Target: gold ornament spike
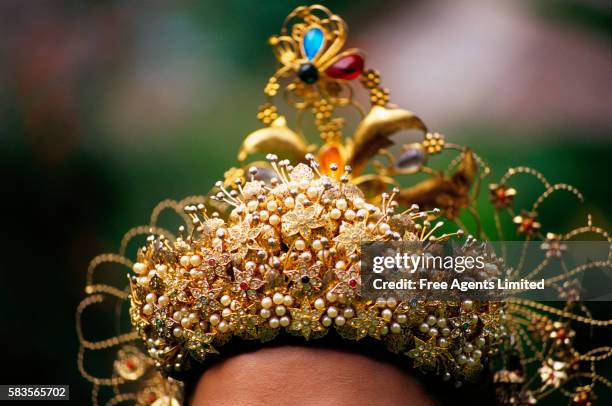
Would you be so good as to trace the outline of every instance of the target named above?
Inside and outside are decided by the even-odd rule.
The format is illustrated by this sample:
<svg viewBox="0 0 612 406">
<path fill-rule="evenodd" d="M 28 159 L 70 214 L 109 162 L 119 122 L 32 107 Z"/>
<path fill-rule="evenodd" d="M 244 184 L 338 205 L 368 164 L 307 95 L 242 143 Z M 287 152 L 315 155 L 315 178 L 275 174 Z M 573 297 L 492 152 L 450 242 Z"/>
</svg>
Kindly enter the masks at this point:
<svg viewBox="0 0 612 406">
<path fill-rule="evenodd" d="M 354 174 L 359 174 L 371 158 L 378 153 L 379 150 L 393 144 L 389 137 L 400 130 L 418 129 L 427 132 L 427 128 L 421 119 L 409 111 L 401 109 L 390 109 L 380 106 L 374 106 L 367 115 L 361 122 L 356 130 L 351 142 L 351 146 L 348 160 L 348 164 L 353 168 Z"/>
<path fill-rule="evenodd" d="M 408 206 L 412 204 L 416 204 L 423 208 L 440 208 L 448 218 L 452 219 L 457 217 L 461 208 L 468 207 L 469 203 L 469 199 L 468 194 L 475 177 L 477 169 L 477 164 L 470 149 L 464 148 L 460 167 L 458 171 L 452 175 L 448 175 L 441 172 L 411 187 L 401 190 L 398 199 L 398 203 Z"/>
<path fill-rule="evenodd" d="M 316 147 L 313 145 L 308 145 L 303 138 L 287 127 L 285 117 L 279 116 L 271 125 L 271 126 L 254 131 L 246 137 L 242 144 L 238 154 L 238 160 L 243 163 L 248 156 L 261 152 L 271 153 L 278 152 L 282 154 L 282 157 L 295 160 L 302 160 L 307 153 L 314 151 Z"/>
</svg>

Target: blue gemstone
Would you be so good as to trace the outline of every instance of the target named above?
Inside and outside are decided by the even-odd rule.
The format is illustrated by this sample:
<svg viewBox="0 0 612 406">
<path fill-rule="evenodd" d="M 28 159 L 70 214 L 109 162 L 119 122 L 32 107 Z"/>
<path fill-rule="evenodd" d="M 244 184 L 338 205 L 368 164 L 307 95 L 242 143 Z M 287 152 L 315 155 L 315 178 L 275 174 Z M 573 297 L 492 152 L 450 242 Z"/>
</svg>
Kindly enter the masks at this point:
<svg viewBox="0 0 612 406">
<path fill-rule="evenodd" d="M 312 60 L 318 53 L 321 49 L 324 41 L 324 37 L 323 32 L 320 28 L 314 27 L 308 31 L 305 35 L 303 39 L 303 44 L 305 55 L 308 60 Z"/>
</svg>

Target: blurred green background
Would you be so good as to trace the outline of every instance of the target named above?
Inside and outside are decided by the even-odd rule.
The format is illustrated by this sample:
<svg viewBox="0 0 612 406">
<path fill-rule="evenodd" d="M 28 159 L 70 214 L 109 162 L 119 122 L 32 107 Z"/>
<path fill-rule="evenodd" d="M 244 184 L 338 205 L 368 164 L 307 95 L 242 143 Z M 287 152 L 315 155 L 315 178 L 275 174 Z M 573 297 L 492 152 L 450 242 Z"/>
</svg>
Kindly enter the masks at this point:
<svg viewBox="0 0 612 406">
<path fill-rule="evenodd" d="M 5 357 L 1 383 L 69 383 L 75 403 L 88 404 L 90 385 L 80 379 L 76 367 L 77 344 L 73 312 L 83 293 L 86 264 L 96 253 L 117 251 L 123 233 L 132 226 L 145 223 L 152 208 L 163 199 L 204 193 L 234 164 L 242 137 L 259 127 L 255 111 L 263 99 L 262 89 L 276 62 L 265 40 L 279 29 L 286 14 L 301 1 L 199 1 L 195 2 L 55 1 L 9 1 L 0 2 L 0 165 L 2 176 L 2 266 L 0 284 L 1 334 Z M 567 182 L 579 187 L 588 202 L 583 206 L 561 203 L 547 205 L 544 223 L 560 228 L 585 224 L 587 211 L 593 214 L 596 223 L 610 229 L 610 159 L 612 151 L 612 74 L 608 3 L 597 1 L 564 0 L 502 1 L 475 0 L 443 1 L 355 1 L 323 1 L 346 20 L 351 30 L 349 45 L 367 50 L 367 65 L 379 69 L 392 101 L 419 114 L 431 128 L 445 134 L 448 141 L 472 146 L 495 169 L 491 180 L 498 179 L 508 166 L 523 165 L 539 168 L 553 182 Z"/>
</svg>

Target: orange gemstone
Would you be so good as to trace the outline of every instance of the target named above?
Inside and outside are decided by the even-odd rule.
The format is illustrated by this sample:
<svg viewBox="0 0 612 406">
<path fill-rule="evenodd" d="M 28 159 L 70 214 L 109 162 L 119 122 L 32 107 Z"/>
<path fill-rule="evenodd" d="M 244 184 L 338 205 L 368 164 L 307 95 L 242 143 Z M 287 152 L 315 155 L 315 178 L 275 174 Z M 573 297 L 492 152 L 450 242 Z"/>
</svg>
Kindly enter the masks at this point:
<svg viewBox="0 0 612 406">
<path fill-rule="evenodd" d="M 330 164 L 336 164 L 338 168 L 336 172 L 336 177 L 341 176 L 342 168 L 344 164 L 339 146 L 332 145 L 324 147 L 319 154 L 318 160 L 321 166 L 322 173 L 329 175 L 332 173 L 330 169 Z"/>
</svg>

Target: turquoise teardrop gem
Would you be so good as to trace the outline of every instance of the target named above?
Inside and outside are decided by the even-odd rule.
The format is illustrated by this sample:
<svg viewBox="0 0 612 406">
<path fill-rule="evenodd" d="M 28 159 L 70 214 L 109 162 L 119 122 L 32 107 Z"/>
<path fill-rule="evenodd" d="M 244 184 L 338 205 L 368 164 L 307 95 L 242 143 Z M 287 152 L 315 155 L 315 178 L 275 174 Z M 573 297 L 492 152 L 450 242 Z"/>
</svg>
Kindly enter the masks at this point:
<svg viewBox="0 0 612 406">
<path fill-rule="evenodd" d="M 305 35 L 303 39 L 303 46 L 305 54 L 308 60 L 312 60 L 318 53 L 321 49 L 324 41 L 324 37 L 323 32 L 320 28 L 314 27 L 308 31 Z"/>
</svg>

